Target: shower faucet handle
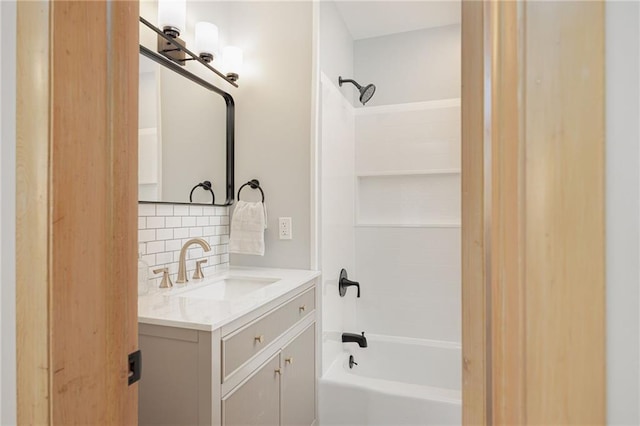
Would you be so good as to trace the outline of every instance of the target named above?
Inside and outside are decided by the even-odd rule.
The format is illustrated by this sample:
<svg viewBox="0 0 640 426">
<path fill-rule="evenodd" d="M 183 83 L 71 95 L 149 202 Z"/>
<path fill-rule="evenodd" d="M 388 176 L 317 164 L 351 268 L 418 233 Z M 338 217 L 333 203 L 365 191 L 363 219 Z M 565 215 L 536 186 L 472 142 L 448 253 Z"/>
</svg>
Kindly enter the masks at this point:
<svg viewBox="0 0 640 426">
<path fill-rule="evenodd" d="M 345 296 L 347 291 L 347 287 L 353 286 L 357 286 L 357 298 L 360 298 L 360 286 L 359 282 L 349 280 L 347 276 L 347 271 L 344 269 L 342 269 L 339 276 L 339 293 L 341 297 Z"/>
</svg>

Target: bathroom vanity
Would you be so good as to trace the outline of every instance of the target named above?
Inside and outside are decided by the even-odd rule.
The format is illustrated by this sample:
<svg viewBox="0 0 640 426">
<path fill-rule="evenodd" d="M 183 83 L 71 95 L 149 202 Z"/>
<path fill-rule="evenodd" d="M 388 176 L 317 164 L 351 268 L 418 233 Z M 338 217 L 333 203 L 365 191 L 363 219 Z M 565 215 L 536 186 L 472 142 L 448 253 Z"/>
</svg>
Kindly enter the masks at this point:
<svg viewBox="0 0 640 426">
<path fill-rule="evenodd" d="M 143 369 L 139 395 L 139 424 L 206 425 L 311 425 L 316 423 L 316 297 L 316 280 L 320 273 L 312 271 L 253 268 L 234 268 L 201 281 L 166 290 L 156 290 L 139 298 L 139 344 L 143 358 Z"/>
</svg>

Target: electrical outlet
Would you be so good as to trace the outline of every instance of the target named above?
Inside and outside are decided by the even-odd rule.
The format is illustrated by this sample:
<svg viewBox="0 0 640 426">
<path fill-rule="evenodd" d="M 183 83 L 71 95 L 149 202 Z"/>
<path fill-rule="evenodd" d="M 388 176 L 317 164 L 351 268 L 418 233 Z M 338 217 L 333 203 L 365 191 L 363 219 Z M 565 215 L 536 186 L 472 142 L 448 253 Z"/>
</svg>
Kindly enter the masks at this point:
<svg viewBox="0 0 640 426">
<path fill-rule="evenodd" d="M 291 217 L 279 217 L 279 239 L 284 240 L 288 240 L 292 239 L 292 221 Z"/>
</svg>

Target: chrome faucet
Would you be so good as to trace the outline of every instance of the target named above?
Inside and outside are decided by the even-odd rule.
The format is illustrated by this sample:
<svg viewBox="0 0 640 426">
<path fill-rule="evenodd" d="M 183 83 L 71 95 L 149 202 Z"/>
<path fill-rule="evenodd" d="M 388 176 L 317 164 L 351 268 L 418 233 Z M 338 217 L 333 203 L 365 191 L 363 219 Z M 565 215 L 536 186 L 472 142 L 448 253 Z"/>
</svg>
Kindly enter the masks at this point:
<svg viewBox="0 0 640 426">
<path fill-rule="evenodd" d="M 211 250 L 210 246 L 206 241 L 201 238 L 194 238 L 187 241 L 183 246 L 180 253 L 178 275 L 176 283 L 184 283 L 188 282 L 186 270 L 186 254 L 189 247 L 194 244 L 199 244 L 203 249 L 206 253 Z"/>
</svg>

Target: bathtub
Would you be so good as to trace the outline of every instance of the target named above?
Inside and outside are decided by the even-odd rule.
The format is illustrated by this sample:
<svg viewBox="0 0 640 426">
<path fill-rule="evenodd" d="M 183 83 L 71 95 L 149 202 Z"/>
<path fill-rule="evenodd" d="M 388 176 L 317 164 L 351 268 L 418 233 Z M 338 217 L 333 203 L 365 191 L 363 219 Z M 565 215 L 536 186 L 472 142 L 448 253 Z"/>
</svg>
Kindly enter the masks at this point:
<svg viewBox="0 0 640 426">
<path fill-rule="evenodd" d="M 346 426 L 369 425 L 430 425 L 461 424 L 461 349 L 460 344 L 376 335 L 367 335 L 368 348 L 360 348 L 355 344 L 342 344 L 348 351 L 339 355 L 319 382 L 319 426 L 340 425 Z M 353 355 L 358 364 L 349 369 L 349 355 Z"/>
</svg>

